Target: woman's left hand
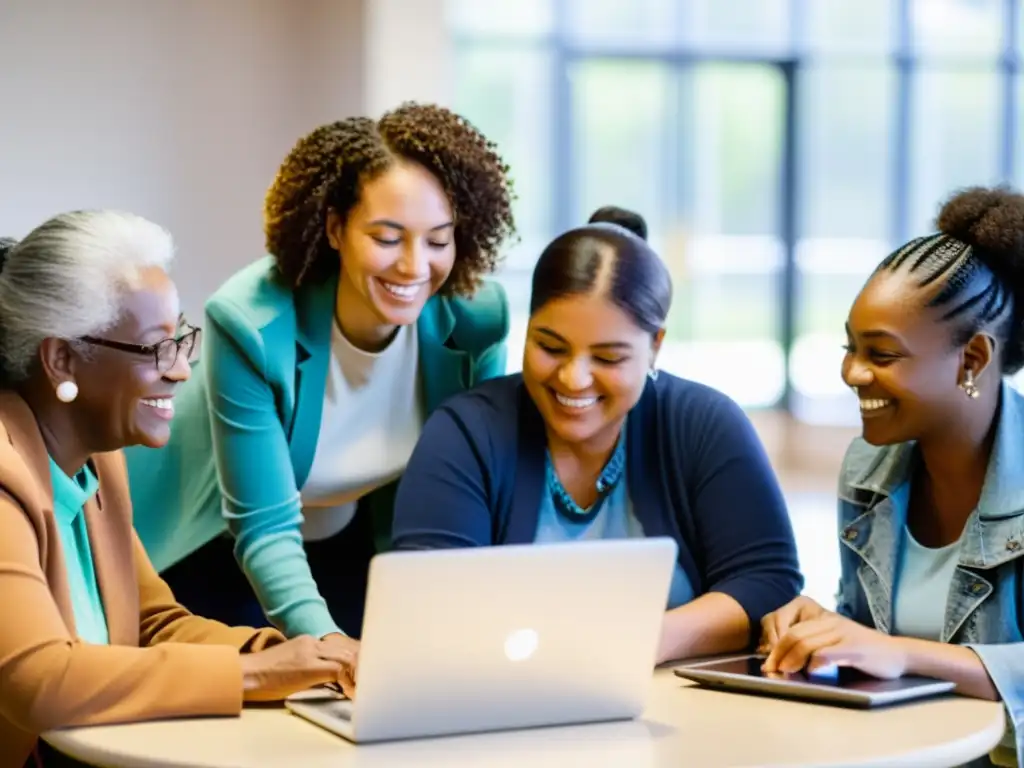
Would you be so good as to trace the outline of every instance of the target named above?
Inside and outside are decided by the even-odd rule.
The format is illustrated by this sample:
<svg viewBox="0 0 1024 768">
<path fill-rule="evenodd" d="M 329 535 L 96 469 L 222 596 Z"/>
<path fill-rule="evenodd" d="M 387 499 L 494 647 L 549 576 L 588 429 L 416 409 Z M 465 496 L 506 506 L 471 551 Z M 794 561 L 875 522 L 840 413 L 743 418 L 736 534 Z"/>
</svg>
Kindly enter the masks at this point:
<svg viewBox="0 0 1024 768">
<path fill-rule="evenodd" d="M 881 633 L 835 613 L 827 613 L 821 617 L 802 622 L 791 627 L 777 642 L 771 650 L 763 666 L 765 672 L 796 673 L 804 670 L 813 671 L 827 666 L 852 667 L 877 678 L 894 679 L 906 673 L 908 661 L 907 654 L 899 638 Z"/>
</svg>

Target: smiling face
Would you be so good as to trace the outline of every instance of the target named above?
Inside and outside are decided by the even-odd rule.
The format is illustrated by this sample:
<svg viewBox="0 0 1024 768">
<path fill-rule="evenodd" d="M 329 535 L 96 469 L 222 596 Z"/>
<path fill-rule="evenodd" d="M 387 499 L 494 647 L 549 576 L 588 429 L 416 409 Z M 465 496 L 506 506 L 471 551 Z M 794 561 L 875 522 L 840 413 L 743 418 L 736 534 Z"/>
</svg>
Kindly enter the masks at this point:
<svg viewBox="0 0 1024 768">
<path fill-rule="evenodd" d="M 614 442 L 628 413 L 639 400 L 656 355 L 658 342 L 636 324 L 629 315 L 602 295 L 589 294 L 568 296 L 550 301 L 532 315 L 529 322 L 523 365 L 523 380 L 550 433 L 569 444 Z"/>
<path fill-rule="evenodd" d="M 183 353 L 165 374 L 158 371 L 153 354 L 142 354 L 90 344 L 88 355 L 75 358 L 72 373 L 80 391 L 74 405 L 81 412 L 86 428 L 97 442 L 96 450 L 113 450 L 137 444 L 155 448 L 163 446 L 169 438 L 176 386 L 190 378 L 190 367 Z M 166 272 L 156 266 L 141 271 L 139 286 L 125 297 L 121 318 L 117 324 L 101 334 L 103 340 L 127 344 L 148 345 L 179 336 L 180 301 L 176 289 Z"/>
<path fill-rule="evenodd" d="M 359 201 L 348 214 L 344 222 L 336 212 L 329 213 L 327 227 L 328 242 L 340 253 L 341 267 L 338 301 L 338 315 L 341 328 L 353 343 L 366 348 L 377 346 L 390 336 L 396 326 L 412 324 L 417 320 L 426 302 L 447 280 L 455 261 L 454 218 L 450 202 L 438 180 L 423 165 L 399 160 L 382 174 L 362 185 Z"/>
<path fill-rule="evenodd" d="M 860 400 L 864 439 L 873 445 L 886 445 L 925 438 L 956 423 L 967 401 L 959 385 L 963 368 L 963 349 L 952 344 L 950 324 L 941 321 L 941 311 L 924 307 L 927 297 L 903 273 L 882 271 L 870 279 L 853 304 L 847 322 L 848 345 L 842 368 L 843 381 L 855 390 Z"/>
</svg>

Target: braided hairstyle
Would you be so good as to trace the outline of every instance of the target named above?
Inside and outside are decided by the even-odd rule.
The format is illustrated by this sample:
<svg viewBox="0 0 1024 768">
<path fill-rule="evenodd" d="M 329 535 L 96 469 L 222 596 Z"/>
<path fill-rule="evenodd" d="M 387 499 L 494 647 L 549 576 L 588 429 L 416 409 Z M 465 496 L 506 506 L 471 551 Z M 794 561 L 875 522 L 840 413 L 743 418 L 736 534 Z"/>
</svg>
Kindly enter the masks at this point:
<svg viewBox="0 0 1024 768">
<path fill-rule="evenodd" d="M 973 187 L 956 192 L 942 207 L 937 220 L 938 233 L 913 240 L 883 260 L 876 271 L 902 271 L 915 278 L 919 287 L 935 292 L 927 302 L 928 307 L 943 309 L 941 320 L 952 325 L 954 345 L 962 345 L 980 331 L 987 330 L 996 337 L 1003 374 L 1014 374 L 1024 366 L 1024 197 L 1006 187 Z"/>
<path fill-rule="evenodd" d="M 375 120 L 363 117 L 350 118 L 321 126 L 299 140 L 283 162 L 266 196 L 264 210 L 266 248 L 275 259 L 280 278 L 293 290 L 306 282 L 319 282 L 330 278 L 339 268 L 338 254 L 329 244 L 325 232 L 328 210 L 333 209 L 344 221 L 358 201 L 362 184 L 380 175 L 400 158 L 423 165 L 436 177 L 448 196 L 454 215 L 455 263 L 441 293 L 445 295 L 471 295 L 484 275 L 493 272 L 499 262 L 501 245 L 516 233 L 512 207 L 514 194 L 508 167 L 497 153 L 496 146 L 462 117 L 442 107 L 409 102 Z"/>
</svg>

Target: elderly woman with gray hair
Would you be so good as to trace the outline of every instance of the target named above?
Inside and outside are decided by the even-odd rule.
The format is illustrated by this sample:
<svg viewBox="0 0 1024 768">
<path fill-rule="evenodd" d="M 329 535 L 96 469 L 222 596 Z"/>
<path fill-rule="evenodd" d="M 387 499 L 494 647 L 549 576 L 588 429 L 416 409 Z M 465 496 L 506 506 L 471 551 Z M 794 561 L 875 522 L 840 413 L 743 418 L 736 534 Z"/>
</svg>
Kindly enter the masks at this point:
<svg viewBox="0 0 1024 768">
<path fill-rule="evenodd" d="M 188 378 L 201 333 L 181 319 L 177 290 L 166 272 L 174 250 L 170 236 L 160 227 L 135 215 L 108 211 L 64 213 L 44 223 L 20 241 L 0 240 L 0 691 L 0 768 L 21 768 L 36 750 L 37 762 L 59 765 L 64 761 L 36 738 L 53 728 L 182 716 L 238 714 L 244 700 L 271 700 L 317 684 L 340 683 L 351 691 L 354 661 L 309 636 L 286 641 L 276 630 L 233 628 L 192 615 L 179 605 L 153 568 L 135 536 L 122 448 L 139 444 L 158 448 L 168 440 L 175 388 Z"/>
</svg>

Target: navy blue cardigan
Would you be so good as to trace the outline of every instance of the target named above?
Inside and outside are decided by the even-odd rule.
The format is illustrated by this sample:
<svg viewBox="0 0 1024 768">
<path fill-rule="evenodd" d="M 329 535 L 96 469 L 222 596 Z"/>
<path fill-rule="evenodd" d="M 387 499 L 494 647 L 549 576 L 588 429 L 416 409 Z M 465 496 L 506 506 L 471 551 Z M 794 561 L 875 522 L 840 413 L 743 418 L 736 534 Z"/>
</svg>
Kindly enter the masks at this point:
<svg viewBox="0 0 1024 768">
<path fill-rule="evenodd" d="M 634 512 L 647 536 L 671 536 L 679 545 L 679 562 L 698 596 L 712 591 L 729 594 L 745 609 L 755 635 L 762 616 L 794 598 L 803 587 L 792 529 L 781 491 L 759 440 L 744 412 L 730 399 L 714 389 L 661 372 L 657 379 L 649 382 L 627 421 L 627 481 Z M 545 483 L 546 440 L 542 418 L 525 389 L 520 374 L 491 380 L 448 400 L 431 415 L 401 480 L 395 506 L 393 532 L 396 549 L 429 549 L 533 542 Z"/>
</svg>

